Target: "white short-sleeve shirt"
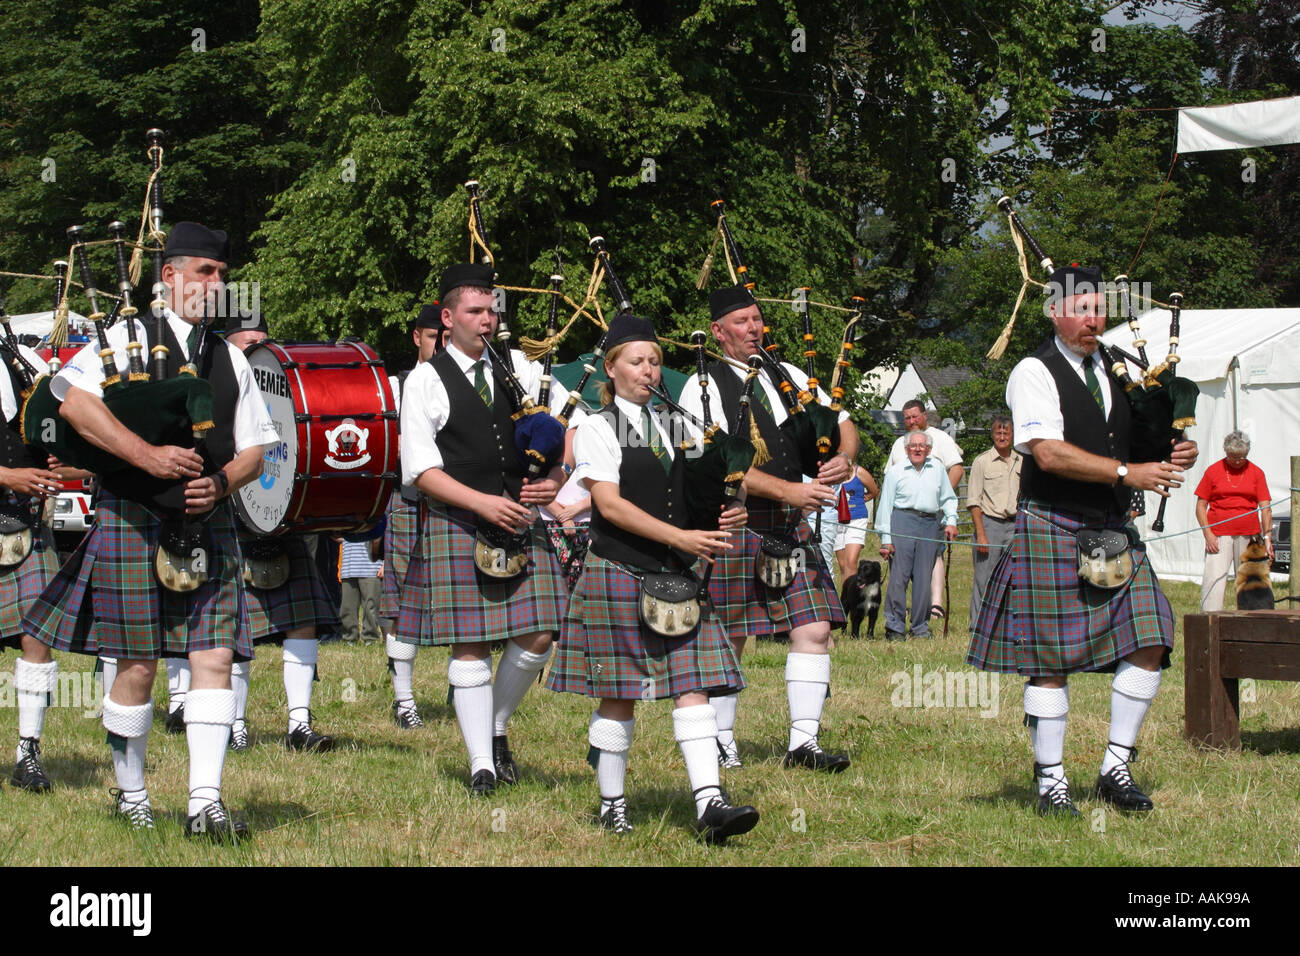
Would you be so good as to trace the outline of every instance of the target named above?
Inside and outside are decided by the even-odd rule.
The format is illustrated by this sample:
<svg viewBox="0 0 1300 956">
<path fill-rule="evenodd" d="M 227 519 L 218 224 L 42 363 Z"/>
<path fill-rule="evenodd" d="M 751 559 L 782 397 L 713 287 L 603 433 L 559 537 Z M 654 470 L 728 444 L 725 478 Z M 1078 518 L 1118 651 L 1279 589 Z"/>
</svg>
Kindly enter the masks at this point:
<svg viewBox="0 0 1300 956">
<path fill-rule="evenodd" d="M 228 343 L 221 344 L 228 349 L 238 389 L 234 426 L 235 453 L 276 442 L 279 438 L 260 391 L 257 387 L 247 360 L 241 351 Z M 98 342 L 90 342 L 69 360 L 51 382 L 51 393 L 60 401 L 66 397 L 69 388 L 76 387 L 101 398 L 104 373 Z M 129 368 L 129 357 L 125 347 L 131 340 L 146 341 L 141 329 L 133 337 L 126 321 L 109 328 L 106 334 L 108 344 L 114 351 L 114 357 L 119 373 L 125 375 Z M 165 314 L 172 332 L 180 347 L 183 359 L 189 360 L 188 339 L 193 326 L 168 309 Z"/>
<path fill-rule="evenodd" d="M 1064 440 L 1064 420 L 1059 392 L 1051 373 L 1041 359 L 1031 356 L 1021 360 L 1015 367 L 1007 383 L 1006 398 L 1012 413 L 1016 450 L 1026 455 L 1032 453 L 1027 443 L 1036 439 Z M 1104 413 L 1108 418 L 1112 407 L 1112 396 L 1109 378 L 1099 356 L 1095 353 L 1087 359 L 1093 363 L 1104 401 Z M 1057 336 L 1054 341 L 1058 350 L 1066 359 L 1081 381 L 1085 381 L 1084 358 L 1070 351 Z"/>
</svg>

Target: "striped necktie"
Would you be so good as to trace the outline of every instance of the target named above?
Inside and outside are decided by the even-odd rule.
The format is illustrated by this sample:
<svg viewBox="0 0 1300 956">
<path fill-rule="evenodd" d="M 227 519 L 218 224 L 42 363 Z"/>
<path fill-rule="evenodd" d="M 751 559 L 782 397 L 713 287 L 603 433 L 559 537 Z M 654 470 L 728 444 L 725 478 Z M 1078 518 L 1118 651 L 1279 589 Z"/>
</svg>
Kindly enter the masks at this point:
<svg viewBox="0 0 1300 956">
<path fill-rule="evenodd" d="M 754 393 L 759 405 L 767 414 L 771 418 L 775 420 L 774 412 L 760 375 L 754 384 Z"/>
<path fill-rule="evenodd" d="M 666 474 L 671 469 L 671 462 L 662 443 L 658 430 L 654 425 L 649 406 L 645 406 L 642 413 L 641 426 L 643 436 L 647 441 L 650 449 L 659 461 Z"/>
<path fill-rule="evenodd" d="M 474 383 L 476 390 L 486 406 L 490 409 L 493 404 L 493 400 L 492 393 L 487 383 L 484 371 L 485 361 L 481 359 L 474 363 L 475 372 L 474 379 Z"/>
<path fill-rule="evenodd" d="M 1099 380 L 1094 369 L 1094 364 L 1091 357 L 1084 359 L 1084 364 L 1085 382 L 1089 391 L 1097 403 L 1098 407 L 1105 413 L 1105 404 Z"/>
</svg>

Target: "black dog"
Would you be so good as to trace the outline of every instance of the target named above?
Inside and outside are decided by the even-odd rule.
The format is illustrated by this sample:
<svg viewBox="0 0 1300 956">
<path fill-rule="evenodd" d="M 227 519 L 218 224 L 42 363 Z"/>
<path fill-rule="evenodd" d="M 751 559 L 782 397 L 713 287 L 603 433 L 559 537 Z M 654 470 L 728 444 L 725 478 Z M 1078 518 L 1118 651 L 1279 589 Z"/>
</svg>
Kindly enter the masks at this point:
<svg viewBox="0 0 1300 956">
<path fill-rule="evenodd" d="M 858 639 L 863 617 L 867 616 L 868 626 L 868 637 L 874 637 L 874 630 L 882 599 L 881 584 L 881 564 L 877 561 L 863 559 L 859 561 L 857 571 L 844 582 L 841 592 L 841 600 L 846 616 L 850 617 L 851 636 Z"/>
</svg>

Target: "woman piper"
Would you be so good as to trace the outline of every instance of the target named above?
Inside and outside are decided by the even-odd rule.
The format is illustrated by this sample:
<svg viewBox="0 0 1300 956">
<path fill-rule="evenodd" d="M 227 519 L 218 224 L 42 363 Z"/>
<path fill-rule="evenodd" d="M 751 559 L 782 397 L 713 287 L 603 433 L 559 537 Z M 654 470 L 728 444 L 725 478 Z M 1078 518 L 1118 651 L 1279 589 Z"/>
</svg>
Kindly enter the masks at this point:
<svg viewBox="0 0 1300 956">
<path fill-rule="evenodd" d="M 591 491 L 590 550 L 562 625 L 559 652 L 547 685 L 553 690 L 581 694 L 601 700 L 588 728 L 600 794 L 599 823 L 620 835 L 631 830 L 623 791 L 628 752 L 633 738 L 635 700 L 674 698 L 673 732 L 683 754 L 696 805 L 696 830 L 707 842 L 718 843 L 754 828 L 759 816 L 752 806 L 732 806 L 718 779 L 716 711 L 709 701 L 710 693 L 734 693 L 745 686 L 734 653 L 706 599 L 699 602 L 698 612 L 685 611 L 688 623 L 698 613 L 698 623 L 676 637 L 660 634 L 675 627 L 658 616 L 654 630 L 641 617 L 643 579 L 661 572 L 686 575 L 686 590 L 694 600 L 698 583 L 689 570 L 696 557 L 705 559 L 730 548 L 728 529 L 743 526 L 747 513 L 740 502 L 724 509 L 715 531 L 686 529 L 685 460 L 649 406 L 652 388 L 660 383 L 662 352 L 651 321 L 623 314 L 610 323 L 604 367 L 610 382 L 602 386 L 602 411 L 581 423 L 575 437 L 576 474 Z M 680 630 L 682 605 L 673 605 Z"/>
</svg>

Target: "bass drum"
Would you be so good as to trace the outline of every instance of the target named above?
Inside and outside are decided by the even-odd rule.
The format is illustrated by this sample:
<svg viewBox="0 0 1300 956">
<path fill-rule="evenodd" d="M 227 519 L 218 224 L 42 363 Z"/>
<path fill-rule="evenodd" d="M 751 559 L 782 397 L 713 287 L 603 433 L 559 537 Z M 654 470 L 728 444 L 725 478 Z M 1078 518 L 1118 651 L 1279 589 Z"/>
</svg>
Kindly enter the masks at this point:
<svg viewBox="0 0 1300 956">
<path fill-rule="evenodd" d="M 262 475 L 242 488 L 234 501 L 241 520 L 250 531 L 260 535 L 324 531 L 357 532 L 371 529 L 383 518 L 389 498 L 398 481 L 398 414 L 383 362 L 369 346 L 359 342 L 280 342 L 265 340 L 245 353 L 281 440 L 266 452 Z"/>
</svg>

